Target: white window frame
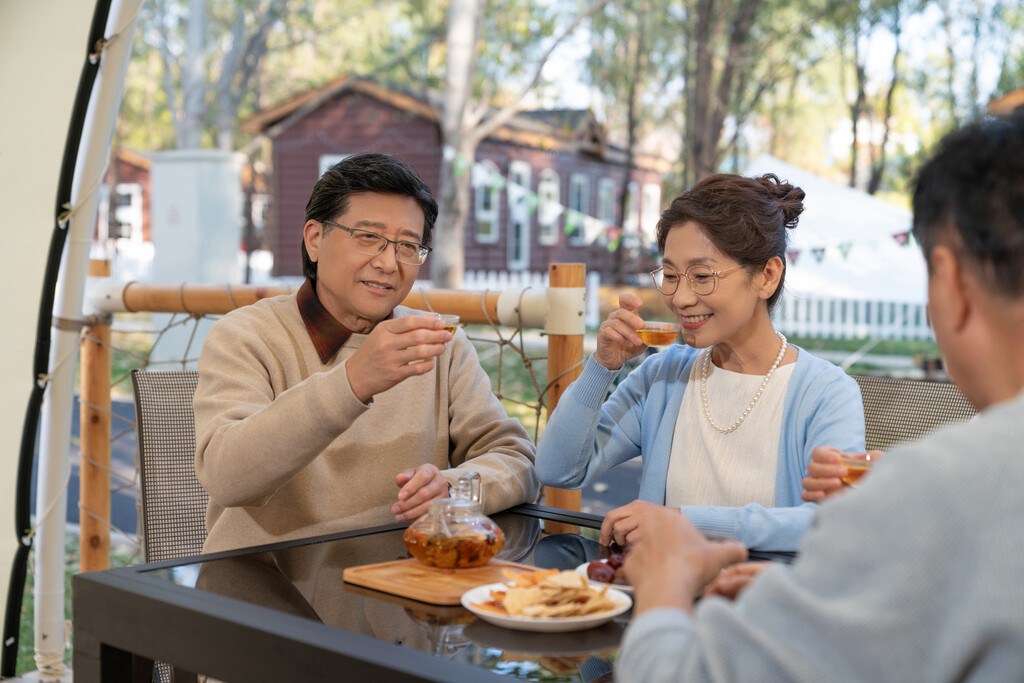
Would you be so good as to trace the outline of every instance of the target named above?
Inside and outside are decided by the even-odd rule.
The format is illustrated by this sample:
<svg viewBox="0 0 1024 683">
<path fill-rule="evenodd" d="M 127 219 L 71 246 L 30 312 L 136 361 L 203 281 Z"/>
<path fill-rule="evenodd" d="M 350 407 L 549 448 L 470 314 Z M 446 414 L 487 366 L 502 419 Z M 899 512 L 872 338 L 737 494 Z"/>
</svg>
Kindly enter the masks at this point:
<svg viewBox="0 0 1024 683">
<path fill-rule="evenodd" d="M 598 205 L 597 218 L 607 226 L 613 226 L 617 225 L 615 218 L 615 182 L 609 177 L 604 177 L 599 180 L 598 187 Z"/>
<path fill-rule="evenodd" d="M 477 243 L 486 244 L 494 244 L 498 242 L 500 235 L 500 188 L 494 183 L 494 179 L 500 177 L 498 167 L 493 161 L 485 160 L 479 164 L 485 169 L 486 182 L 478 183 L 474 190 L 474 202 L 476 226 L 475 233 L 475 239 Z M 487 233 L 481 230 L 481 226 L 491 226 Z"/>
<path fill-rule="evenodd" d="M 531 189 L 532 170 L 528 162 L 517 160 L 510 162 L 508 179 L 509 183 L 507 192 L 509 205 L 509 215 L 507 245 L 507 267 L 510 271 L 527 269 L 529 265 L 530 248 L 531 212 L 528 199 Z M 513 190 L 513 185 L 518 185 L 521 189 Z"/>
<path fill-rule="evenodd" d="M 579 222 L 576 230 L 567 237 L 568 244 L 574 246 L 582 246 L 586 244 L 586 237 L 584 227 L 584 216 L 590 216 L 590 204 L 589 200 L 590 184 L 590 179 L 588 175 L 581 173 L 575 173 L 570 178 L 568 205 L 570 209 L 582 215 L 577 218 Z"/>
<path fill-rule="evenodd" d="M 538 175 L 538 243 L 547 246 L 552 246 L 558 243 L 561 212 L 557 210 L 561 206 L 560 193 L 560 176 L 554 169 L 544 168 Z"/>
</svg>

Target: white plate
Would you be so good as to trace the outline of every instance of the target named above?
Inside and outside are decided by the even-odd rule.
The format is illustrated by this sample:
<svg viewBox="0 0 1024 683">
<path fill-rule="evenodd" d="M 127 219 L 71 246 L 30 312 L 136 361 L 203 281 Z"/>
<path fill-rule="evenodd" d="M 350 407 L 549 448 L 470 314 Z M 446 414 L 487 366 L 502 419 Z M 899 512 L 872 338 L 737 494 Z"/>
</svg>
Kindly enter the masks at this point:
<svg viewBox="0 0 1024 683">
<path fill-rule="evenodd" d="M 506 590 L 510 587 L 504 583 L 493 583 L 467 590 L 461 597 L 461 605 L 484 621 L 495 625 L 514 630 L 542 632 L 560 632 L 590 629 L 608 622 L 631 608 L 632 600 L 627 594 L 613 588 L 608 589 L 606 596 L 618 605 L 615 609 L 597 614 L 574 617 L 552 618 L 541 618 L 503 615 L 479 609 L 473 603 L 485 603 L 491 599 L 490 590 Z"/>
<path fill-rule="evenodd" d="M 609 586 L 622 592 L 631 595 L 633 594 L 633 586 L 626 584 L 610 584 L 593 580 L 588 577 L 587 568 L 590 562 L 586 562 L 576 567 L 576 572 L 584 577 L 594 586 L 600 588 L 600 587 Z M 607 563 L 607 560 L 599 560 L 600 562 Z"/>
</svg>

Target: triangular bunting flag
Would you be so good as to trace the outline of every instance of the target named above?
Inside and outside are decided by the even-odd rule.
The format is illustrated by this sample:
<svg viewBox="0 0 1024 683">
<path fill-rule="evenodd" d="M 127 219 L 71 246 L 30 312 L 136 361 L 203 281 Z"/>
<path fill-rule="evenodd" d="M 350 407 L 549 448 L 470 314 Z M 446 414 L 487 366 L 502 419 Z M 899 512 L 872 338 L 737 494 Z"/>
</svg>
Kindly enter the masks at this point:
<svg viewBox="0 0 1024 683">
<path fill-rule="evenodd" d="M 571 235 L 575 234 L 582 224 L 582 214 L 574 209 L 567 209 L 565 212 L 565 221 L 564 230 L 567 235 Z"/>
<path fill-rule="evenodd" d="M 787 256 L 791 264 L 795 266 L 800 255 L 801 251 L 800 249 L 791 249 L 787 251 Z"/>
<path fill-rule="evenodd" d="M 838 245 L 838 248 L 844 260 L 847 258 L 853 245 L 852 242 L 845 242 Z"/>
<path fill-rule="evenodd" d="M 816 247 L 811 249 L 812 253 L 815 258 L 816 262 L 819 263 L 823 260 L 825 253 L 825 247 Z"/>
<path fill-rule="evenodd" d="M 908 246 L 910 239 L 910 231 L 904 231 L 899 233 L 894 234 L 893 237 L 900 246 Z"/>
<path fill-rule="evenodd" d="M 527 205 L 528 209 L 532 212 L 536 210 L 539 204 L 540 199 L 537 194 L 532 192 L 528 192 L 526 197 Z"/>
</svg>

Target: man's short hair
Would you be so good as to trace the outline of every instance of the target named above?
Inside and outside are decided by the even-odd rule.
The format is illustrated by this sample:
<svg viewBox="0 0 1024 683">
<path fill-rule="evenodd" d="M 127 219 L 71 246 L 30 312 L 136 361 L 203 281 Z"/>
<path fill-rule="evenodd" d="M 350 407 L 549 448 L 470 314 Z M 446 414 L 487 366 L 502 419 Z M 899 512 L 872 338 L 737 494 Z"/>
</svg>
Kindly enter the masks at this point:
<svg viewBox="0 0 1024 683">
<path fill-rule="evenodd" d="M 429 246 L 433 229 L 438 213 L 438 207 L 429 188 L 415 171 L 401 159 L 390 154 L 370 152 L 351 155 L 329 168 L 315 184 L 306 207 L 305 221 L 314 220 L 331 220 L 347 211 L 350 196 L 361 193 L 376 193 L 412 197 L 424 213 L 424 220 L 422 244 Z M 311 280 L 316 280 L 317 264 L 310 259 L 303 240 L 301 246 L 303 274 Z"/>
<path fill-rule="evenodd" d="M 995 293 L 1012 298 L 1024 297 L 1024 112 L 1007 116 L 987 118 L 968 125 L 946 136 L 941 142 L 935 156 L 918 171 L 913 194 L 914 235 L 929 262 L 932 249 L 940 243 L 950 247 L 965 266 L 978 274 Z"/>
</svg>

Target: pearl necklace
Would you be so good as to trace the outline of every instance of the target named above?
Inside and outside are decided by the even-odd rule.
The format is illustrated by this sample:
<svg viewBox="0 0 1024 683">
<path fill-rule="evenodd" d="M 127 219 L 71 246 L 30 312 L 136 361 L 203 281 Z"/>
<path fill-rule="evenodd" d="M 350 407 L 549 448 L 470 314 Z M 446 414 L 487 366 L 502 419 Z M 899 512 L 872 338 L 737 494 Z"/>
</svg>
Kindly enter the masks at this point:
<svg viewBox="0 0 1024 683">
<path fill-rule="evenodd" d="M 700 379 L 700 395 L 705 416 L 710 425 L 720 433 L 727 434 L 736 430 L 743 422 L 758 402 L 763 392 L 784 356 L 788 346 L 788 341 L 782 333 L 777 333 L 782 343 L 779 353 L 762 382 L 756 393 L 740 417 L 728 427 L 723 427 L 717 424 L 712 417 L 707 392 L 707 380 L 709 367 L 713 346 L 709 347 L 703 358 Z"/>
</svg>

